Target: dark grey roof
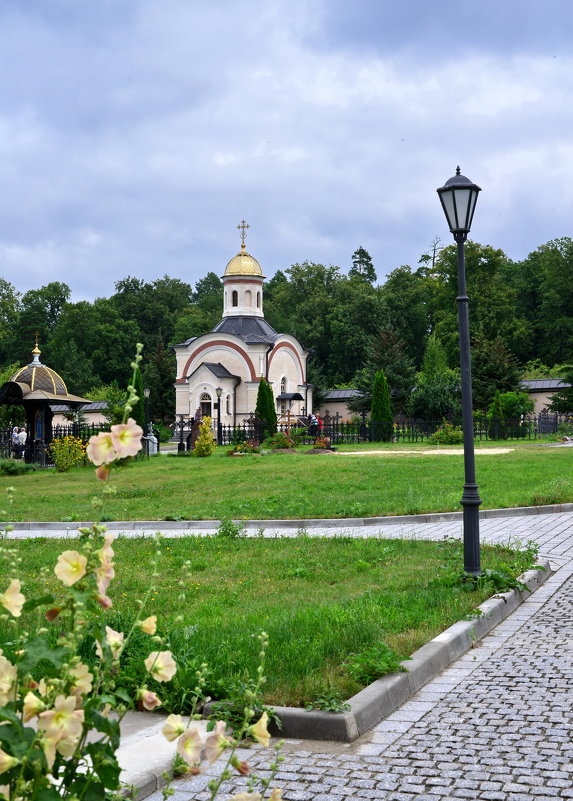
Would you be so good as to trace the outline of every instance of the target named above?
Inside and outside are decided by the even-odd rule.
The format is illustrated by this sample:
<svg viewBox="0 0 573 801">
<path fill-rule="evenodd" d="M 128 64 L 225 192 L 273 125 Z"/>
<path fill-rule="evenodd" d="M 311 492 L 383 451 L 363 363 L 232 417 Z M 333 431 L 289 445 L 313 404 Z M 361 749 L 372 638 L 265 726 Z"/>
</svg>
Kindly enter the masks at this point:
<svg viewBox="0 0 573 801">
<path fill-rule="evenodd" d="M 187 346 L 197 339 L 197 337 L 192 337 L 187 340 L 181 343 L 171 345 L 168 347 L 173 348 L 183 347 Z"/>
<path fill-rule="evenodd" d="M 229 370 L 220 363 L 203 362 L 202 364 L 208 368 L 218 378 L 237 378 L 238 376 L 233 375 Z"/>
<path fill-rule="evenodd" d="M 243 316 L 231 316 L 223 318 L 213 329 L 211 333 L 223 333 L 235 335 L 245 342 L 254 344 L 258 343 L 273 344 L 280 335 L 261 317 Z"/>
<path fill-rule="evenodd" d="M 522 380 L 521 384 L 527 391 L 554 391 L 571 386 L 569 383 L 565 382 L 560 379 L 545 378 L 543 379 L 530 379 Z"/>
<path fill-rule="evenodd" d="M 202 362 L 195 368 L 196 369 L 185 378 L 189 379 L 204 366 L 212 372 L 216 378 L 223 379 L 229 378 L 236 379 L 240 382 L 240 376 L 237 376 L 229 372 L 221 363 Z"/>
<path fill-rule="evenodd" d="M 325 401 L 329 400 L 334 401 L 341 401 L 352 398 L 357 397 L 361 397 L 365 394 L 357 389 L 351 388 L 347 388 L 345 389 L 338 389 L 330 390 L 326 391 L 324 395 Z"/>
<path fill-rule="evenodd" d="M 95 401 L 83 405 L 81 411 L 84 412 L 107 410 L 108 406 L 108 402 L 104 401 Z M 70 411 L 70 407 L 64 404 L 50 404 L 51 410 L 55 413 L 62 413 Z"/>
<path fill-rule="evenodd" d="M 277 396 L 276 400 L 290 400 L 288 401 L 297 400 L 304 400 L 303 396 L 299 392 L 291 393 L 283 392 Z"/>
</svg>

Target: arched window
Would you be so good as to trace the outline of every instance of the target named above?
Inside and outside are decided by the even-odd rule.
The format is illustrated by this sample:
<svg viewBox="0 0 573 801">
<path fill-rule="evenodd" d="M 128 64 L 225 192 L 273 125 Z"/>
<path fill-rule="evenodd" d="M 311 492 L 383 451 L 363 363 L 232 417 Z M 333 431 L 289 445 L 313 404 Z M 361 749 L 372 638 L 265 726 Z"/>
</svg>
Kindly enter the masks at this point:
<svg viewBox="0 0 573 801">
<path fill-rule="evenodd" d="M 202 393 L 200 398 L 201 417 L 212 417 L 212 405 L 211 396 L 207 393 Z"/>
<path fill-rule="evenodd" d="M 260 291 L 258 291 L 256 296 L 257 308 L 261 309 L 261 295 Z"/>
<path fill-rule="evenodd" d="M 234 307 L 238 307 L 238 293 L 236 290 L 232 290 L 232 306 Z"/>
<path fill-rule="evenodd" d="M 252 295 L 250 290 L 246 290 L 245 293 L 245 306 L 247 307 L 251 307 L 252 303 Z"/>
<path fill-rule="evenodd" d="M 229 415 L 231 414 L 231 399 L 229 394 L 227 394 L 226 397 L 226 414 Z"/>
<path fill-rule="evenodd" d="M 287 390 L 287 381 L 286 377 L 281 378 L 280 388 L 281 394 L 286 392 Z"/>
</svg>

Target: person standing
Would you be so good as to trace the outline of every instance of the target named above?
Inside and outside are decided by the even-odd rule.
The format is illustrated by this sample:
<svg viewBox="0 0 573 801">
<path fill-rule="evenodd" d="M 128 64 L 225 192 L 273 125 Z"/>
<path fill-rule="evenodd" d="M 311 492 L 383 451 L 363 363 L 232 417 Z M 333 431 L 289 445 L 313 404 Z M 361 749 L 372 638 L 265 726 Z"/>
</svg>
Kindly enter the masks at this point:
<svg viewBox="0 0 573 801">
<path fill-rule="evenodd" d="M 20 428 L 18 433 L 18 437 L 20 452 L 20 458 L 24 459 L 25 451 L 25 447 L 27 439 L 27 434 L 25 428 Z"/>
</svg>

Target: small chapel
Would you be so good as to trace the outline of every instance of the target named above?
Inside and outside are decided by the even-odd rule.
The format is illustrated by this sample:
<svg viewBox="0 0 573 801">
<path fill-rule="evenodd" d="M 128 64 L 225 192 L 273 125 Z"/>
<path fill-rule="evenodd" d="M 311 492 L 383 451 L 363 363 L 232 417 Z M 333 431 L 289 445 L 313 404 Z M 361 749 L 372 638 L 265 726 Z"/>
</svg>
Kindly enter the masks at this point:
<svg viewBox="0 0 573 801">
<path fill-rule="evenodd" d="M 176 414 L 194 418 L 198 410 L 202 417 L 216 418 L 216 404 L 219 403 L 220 424 L 236 426 L 248 419 L 255 409 L 260 378 L 264 377 L 271 385 L 275 399 L 278 418 L 294 415 L 303 416 L 312 410 L 312 385 L 307 383 L 307 351 L 292 335 L 276 332 L 264 318 L 263 307 L 263 282 L 265 277 L 258 261 L 246 251 L 246 230 L 250 227 L 244 220 L 237 226 L 241 236 L 241 249 L 227 264 L 223 274 L 222 320 L 209 332 L 172 346 L 177 358 L 176 399 Z"/>
</svg>

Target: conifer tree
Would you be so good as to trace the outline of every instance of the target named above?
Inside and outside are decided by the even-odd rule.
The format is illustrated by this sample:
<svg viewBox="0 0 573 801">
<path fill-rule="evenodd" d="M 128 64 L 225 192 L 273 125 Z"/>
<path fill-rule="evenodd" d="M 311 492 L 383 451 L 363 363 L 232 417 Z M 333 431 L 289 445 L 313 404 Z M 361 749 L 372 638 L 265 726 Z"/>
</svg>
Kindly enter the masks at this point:
<svg viewBox="0 0 573 801">
<path fill-rule="evenodd" d="M 496 390 L 493 402 L 489 411 L 489 431 L 488 431 L 490 439 L 497 440 L 506 438 L 506 429 L 502 406 L 501 397 L 499 390 Z"/>
<path fill-rule="evenodd" d="M 390 441 L 392 433 L 392 415 L 390 401 L 390 396 L 387 381 L 384 372 L 381 370 L 375 374 L 372 392 L 371 421 L 371 439 L 374 441 Z"/>
<path fill-rule="evenodd" d="M 271 385 L 261 376 L 260 380 L 255 411 L 256 417 L 262 421 L 261 431 L 258 437 L 261 441 L 267 437 L 276 433 L 277 429 L 277 417 L 275 407 L 275 403 Z"/>
</svg>

